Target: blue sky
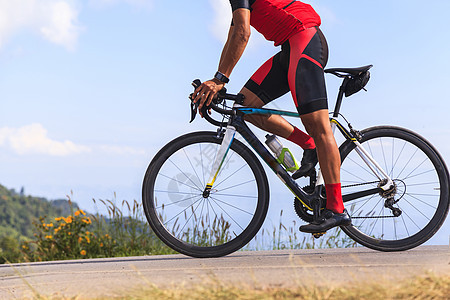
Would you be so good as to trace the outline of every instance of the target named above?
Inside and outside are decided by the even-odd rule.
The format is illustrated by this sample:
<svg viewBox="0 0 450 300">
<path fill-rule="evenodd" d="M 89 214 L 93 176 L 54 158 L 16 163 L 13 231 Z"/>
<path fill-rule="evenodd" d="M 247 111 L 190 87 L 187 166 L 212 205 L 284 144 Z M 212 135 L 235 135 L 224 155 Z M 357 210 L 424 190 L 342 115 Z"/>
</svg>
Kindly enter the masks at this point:
<svg viewBox="0 0 450 300">
<path fill-rule="evenodd" d="M 42 196 L 52 199 L 63 198 L 72 191 L 74 200 L 87 209 L 92 208 L 92 198 L 110 199 L 117 193 L 117 199 L 140 200 L 141 181 L 150 160 L 165 143 L 183 133 L 203 129 L 215 129 L 199 119 L 190 125 L 187 96 L 191 91 L 190 83 L 194 78 L 209 79 L 214 74 L 230 20 L 230 7 L 226 0 L 166 1 L 156 0 L 0 0 L 0 183 L 10 188 L 20 189 L 23 185 L 27 194 Z M 374 64 L 368 93 L 360 93 L 343 102 L 343 112 L 358 129 L 384 123 L 410 128 L 427 137 L 439 150 L 448 163 L 450 156 L 450 130 L 446 120 L 450 106 L 448 98 L 450 37 L 448 33 L 450 2 L 445 0 L 419 1 L 357 1 L 309 0 L 322 17 L 322 29 L 328 40 L 330 51 L 329 67 L 349 67 Z M 246 52 L 232 75 L 228 90 L 237 92 L 258 66 L 279 50 L 254 31 Z M 331 107 L 334 103 L 338 80 L 327 76 Z M 291 97 L 285 96 L 273 105 L 284 109 L 294 109 Z M 448 244 L 448 230 L 441 230 L 438 240 Z M 286 210 L 292 209 L 291 196 L 286 193 Z M 271 182 L 278 180 L 272 175 Z"/>
</svg>

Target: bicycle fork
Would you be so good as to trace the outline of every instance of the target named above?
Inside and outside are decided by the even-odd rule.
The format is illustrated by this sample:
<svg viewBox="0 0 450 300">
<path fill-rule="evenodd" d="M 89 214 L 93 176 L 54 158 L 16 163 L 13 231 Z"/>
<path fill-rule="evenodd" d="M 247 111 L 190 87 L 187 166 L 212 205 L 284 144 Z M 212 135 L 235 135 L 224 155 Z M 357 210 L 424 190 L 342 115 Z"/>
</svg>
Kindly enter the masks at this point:
<svg viewBox="0 0 450 300">
<path fill-rule="evenodd" d="M 235 137 L 236 133 L 235 127 L 228 125 L 222 142 L 216 155 L 216 157 L 212 167 L 209 179 L 203 193 L 203 198 L 208 198 L 209 196 L 215 181 L 217 177 L 224 162 L 228 152 Z"/>
</svg>

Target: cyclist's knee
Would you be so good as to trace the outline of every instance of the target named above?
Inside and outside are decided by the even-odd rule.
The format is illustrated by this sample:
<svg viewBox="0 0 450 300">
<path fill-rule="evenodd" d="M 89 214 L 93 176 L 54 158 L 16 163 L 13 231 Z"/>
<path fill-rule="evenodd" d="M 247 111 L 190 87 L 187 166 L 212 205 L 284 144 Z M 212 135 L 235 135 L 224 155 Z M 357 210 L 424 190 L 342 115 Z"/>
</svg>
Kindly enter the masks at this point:
<svg viewBox="0 0 450 300">
<path fill-rule="evenodd" d="M 244 95 L 244 101 L 243 105 L 247 107 L 260 108 L 265 105 L 263 101 L 255 94 L 248 89 L 244 87 L 243 87 L 240 93 Z"/>
<path fill-rule="evenodd" d="M 309 135 L 313 137 L 313 139 L 324 139 L 328 138 L 333 135 L 330 126 L 328 114 L 328 110 L 321 110 L 300 116 L 304 126 Z"/>
</svg>

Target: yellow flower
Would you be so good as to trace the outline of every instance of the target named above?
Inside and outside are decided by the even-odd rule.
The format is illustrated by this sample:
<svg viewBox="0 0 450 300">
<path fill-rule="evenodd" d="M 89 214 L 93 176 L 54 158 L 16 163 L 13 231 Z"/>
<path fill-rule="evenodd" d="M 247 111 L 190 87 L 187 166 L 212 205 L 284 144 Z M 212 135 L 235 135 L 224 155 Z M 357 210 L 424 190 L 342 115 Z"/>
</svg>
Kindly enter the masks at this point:
<svg viewBox="0 0 450 300">
<path fill-rule="evenodd" d="M 27 246 L 26 245 L 22 245 L 23 250 L 24 249 L 27 249 Z"/>
<path fill-rule="evenodd" d="M 79 237 L 78 239 L 78 243 L 81 243 L 82 241 L 82 237 Z"/>
<path fill-rule="evenodd" d="M 45 236 L 46 239 L 52 239 L 52 236 L 50 235 Z"/>
<path fill-rule="evenodd" d="M 80 211 L 76 211 L 74 214 L 76 215 L 74 216 L 79 216 L 80 215 Z"/>
<path fill-rule="evenodd" d="M 100 247 L 103 247 L 105 245 L 102 243 L 100 243 Z"/>
<path fill-rule="evenodd" d="M 80 211 L 82 215 L 86 215 L 86 213 L 82 210 L 78 210 Z"/>
<path fill-rule="evenodd" d="M 80 254 L 84 256 L 87 254 L 85 250 L 81 250 L 83 251 L 80 251 Z"/>
<path fill-rule="evenodd" d="M 90 238 L 87 236 L 85 237 L 88 243 L 90 243 Z"/>
<path fill-rule="evenodd" d="M 55 234 L 61 229 L 59 228 L 55 228 L 54 231 Z"/>
<path fill-rule="evenodd" d="M 53 223 L 51 223 L 46 225 L 49 227 L 53 227 L 54 226 Z"/>
<path fill-rule="evenodd" d="M 55 218 L 55 221 L 59 221 L 63 219 L 62 217 L 59 217 Z"/>
<path fill-rule="evenodd" d="M 69 232 L 68 231 L 68 235 L 71 235 L 73 233 Z"/>
<path fill-rule="evenodd" d="M 88 231 L 86 231 L 86 235 L 89 235 L 91 233 Z"/>
<path fill-rule="evenodd" d="M 83 222 L 87 224 L 91 224 L 93 222 L 89 219 L 91 218 L 85 217 L 87 218 L 83 218 L 82 221 Z"/>
<path fill-rule="evenodd" d="M 66 218 L 65 221 L 65 222 L 69 224 L 72 223 L 73 219 L 72 216 L 70 216 Z"/>
</svg>

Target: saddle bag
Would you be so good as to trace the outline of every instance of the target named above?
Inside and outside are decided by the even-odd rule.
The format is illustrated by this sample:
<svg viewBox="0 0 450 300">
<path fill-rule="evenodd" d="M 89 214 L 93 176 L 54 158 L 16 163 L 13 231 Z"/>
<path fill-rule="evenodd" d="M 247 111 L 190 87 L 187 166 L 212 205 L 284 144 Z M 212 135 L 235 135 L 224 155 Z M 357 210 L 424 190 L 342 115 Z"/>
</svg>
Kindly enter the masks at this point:
<svg viewBox="0 0 450 300">
<path fill-rule="evenodd" d="M 370 78 L 370 73 L 368 70 L 357 75 L 352 77 L 347 83 L 344 91 L 345 95 L 345 97 L 348 97 L 358 92 L 366 86 Z"/>
</svg>

